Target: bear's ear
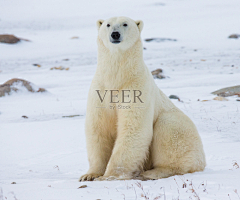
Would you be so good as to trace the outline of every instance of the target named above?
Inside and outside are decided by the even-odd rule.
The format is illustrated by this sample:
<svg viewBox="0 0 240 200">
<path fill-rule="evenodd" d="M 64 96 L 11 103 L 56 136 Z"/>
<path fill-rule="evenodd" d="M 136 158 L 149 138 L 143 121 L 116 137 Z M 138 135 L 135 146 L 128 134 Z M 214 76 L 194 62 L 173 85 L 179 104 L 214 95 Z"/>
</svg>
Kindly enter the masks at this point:
<svg viewBox="0 0 240 200">
<path fill-rule="evenodd" d="M 105 20 L 99 19 L 96 23 L 98 31 L 99 30 L 101 26 L 104 21 Z"/>
<path fill-rule="evenodd" d="M 142 31 L 143 27 L 143 21 L 142 20 L 138 20 L 134 22 L 136 23 L 136 24 L 139 29 L 140 33 Z"/>
</svg>

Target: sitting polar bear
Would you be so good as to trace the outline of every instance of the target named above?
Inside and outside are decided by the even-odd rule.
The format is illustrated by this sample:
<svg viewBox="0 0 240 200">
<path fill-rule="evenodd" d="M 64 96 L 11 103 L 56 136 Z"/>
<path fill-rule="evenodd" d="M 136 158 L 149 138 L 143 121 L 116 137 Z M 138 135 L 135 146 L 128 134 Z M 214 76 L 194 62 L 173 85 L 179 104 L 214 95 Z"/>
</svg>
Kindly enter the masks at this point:
<svg viewBox="0 0 240 200">
<path fill-rule="evenodd" d="M 98 65 L 89 91 L 85 126 L 89 168 L 88 173 L 80 177 L 80 181 L 101 180 L 124 180 L 137 178 L 143 180 L 165 178 L 169 176 L 195 172 L 204 170 L 206 163 L 201 139 L 193 122 L 169 100 L 169 98 L 157 87 L 151 74 L 143 61 L 143 49 L 140 34 L 143 28 L 143 22 L 139 20 L 135 21 L 126 17 L 116 17 L 106 20 L 98 20 L 97 25 L 99 33 L 97 38 L 98 48 Z"/>
</svg>

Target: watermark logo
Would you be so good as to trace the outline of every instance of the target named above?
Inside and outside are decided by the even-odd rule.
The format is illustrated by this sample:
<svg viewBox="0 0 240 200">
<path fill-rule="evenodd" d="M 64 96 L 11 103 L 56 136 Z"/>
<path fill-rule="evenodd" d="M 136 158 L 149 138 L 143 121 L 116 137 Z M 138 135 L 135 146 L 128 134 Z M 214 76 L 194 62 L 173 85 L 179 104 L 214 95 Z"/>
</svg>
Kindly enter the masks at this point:
<svg viewBox="0 0 240 200">
<path fill-rule="evenodd" d="M 120 90 L 122 91 L 116 90 L 105 90 L 105 91 L 101 93 L 100 90 L 96 90 L 96 92 L 99 98 L 100 102 L 104 105 L 106 105 L 106 103 L 110 103 L 109 108 L 114 110 L 115 109 L 131 109 L 134 104 L 138 103 L 138 105 L 140 104 L 139 103 L 143 104 L 144 103 L 142 99 L 142 92 L 139 90 Z M 142 106 L 134 106 L 134 107 L 139 108 L 145 108 Z M 106 106 L 102 106 L 100 107 L 96 107 L 99 108 L 106 108 Z M 110 96 L 110 98 L 108 99 L 106 99 L 106 95 Z M 126 104 L 130 104 L 131 105 L 126 105 Z M 108 101 L 110 102 L 105 102 Z M 131 96 L 132 95 L 134 96 Z"/>
</svg>

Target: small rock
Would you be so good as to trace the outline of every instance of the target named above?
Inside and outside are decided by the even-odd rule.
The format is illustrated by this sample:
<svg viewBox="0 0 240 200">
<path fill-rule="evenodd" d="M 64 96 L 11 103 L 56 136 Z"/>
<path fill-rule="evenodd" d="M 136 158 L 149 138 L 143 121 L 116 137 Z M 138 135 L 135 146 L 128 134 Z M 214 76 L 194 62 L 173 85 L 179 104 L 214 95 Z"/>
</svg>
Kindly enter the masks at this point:
<svg viewBox="0 0 240 200">
<path fill-rule="evenodd" d="M 227 101 L 229 100 L 223 97 L 217 96 L 219 97 L 216 97 L 212 100 L 223 101 Z"/>
<path fill-rule="evenodd" d="M 147 42 L 153 42 L 151 41 L 159 42 L 172 41 L 178 41 L 176 39 L 166 38 L 148 38 L 144 40 Z"/>
<path fill-rule="evenodd" d="M 46 89 L 42 88 L 40 88 L 36 91 L 39 92 L 46 92 Z"/>
<path fill-rule="evenodd" d="M 71 39 L 79 39 L 79 37 L 78 36 L 75 36 L 71 37 Z"/>
<path fill-rule="evenodd" d="M 41 65 L 39 64 L 33 64 L 33 66 L 41 67 Z"/>
<path fill-rule="evenodd" d="M 80 188 L 86 188 L 87 186 L 88 185 L 83 185 L 79 187 L 78 186 L 78 190 Z"/>
<path fill-rule="evenodd" d="M 0 86 L 0 97 L 5 96 L 7 94 L 9 95 L 12 91 L 16 92 L 19 91 L 19 85 L 20 87 L 24 87 L 30 92 L 45 92 L 47 91 L 43 88 L 36 88 L 32 83 L 22 79 L 15 78 L 8 81 L 1 85 Z"/>
<path fill-rule="evenodd" d="M 53 67 L 49 69 L 52 70 L 67 70 L 67 72 L 70 68 L 69 67 L 67 68 L 60 66 L 58 67 Z"/>
<path fill-rule="evenodd" d="M 240 36 L 240 34 L 231 34 L 228 38 L 234 39 L 238 39 Z"/>
<path fill-rule="evenodd" d="M 240 97 L 240 85 L 238 85 L 236 86 L 223 88 L 219 90 L 213 92 L 210 94 L 214 94 L 218 96 L 225 97 L 237 95 Z"/>
<path fill-rule="evenodd" d="M 20 41 L 20 38 L 15 37 L 17 36 L 11 35 L 6 34 L 4 35 L 0 35 L 0 42 L 3 43 L 14 44 Z"/>
<path fill-rule="evenodd" d="M 153 78 L 163 79 L 167 77 L 162 74 L 163 70 L 159 68 L 160 69 L 157 69 L 151 72 L 153 76 Z"/>
<path fill-rule="evenodd" d="M 240 101 L 240 99 L 238 99 L 235 101 Z"/>
<path fill-rule="evenodd" d="M 79 116 L 82 116 L 80 115 L 70 115 L 68 116 L 61 116 L 64 118 L 71 118 Z"/>
<path fill-rule="evenodd" d="M 63 59 L 63 61 L 69 61 L 69 59 Z"/>
<path fill-rule="evenodd" d="M 181 99 L 176 95 L 170 95 L 169 98 L 172 99 Z"/>
<path fill-rule="evenodd" d="M 151 75 L 156 75 L 163 72 L 164 71 L 160 68 L 157 69 L 151 72 L 153 74 Z"/>
<path fill-rule="evenodd" d="M 16 184 L 16 182 L 12 182 L 11 184 Z"/>
<path fill-rule="evenodd" d="M 145 50 L 147 50 L 147 48 L 145 47 L 142 48 Z"/>
<path fill-rule="evenodd" d="M 23 114 L 22 118 L 26 118 L 27 120 L 28 117 L 24 115 Z"/>
</svg>

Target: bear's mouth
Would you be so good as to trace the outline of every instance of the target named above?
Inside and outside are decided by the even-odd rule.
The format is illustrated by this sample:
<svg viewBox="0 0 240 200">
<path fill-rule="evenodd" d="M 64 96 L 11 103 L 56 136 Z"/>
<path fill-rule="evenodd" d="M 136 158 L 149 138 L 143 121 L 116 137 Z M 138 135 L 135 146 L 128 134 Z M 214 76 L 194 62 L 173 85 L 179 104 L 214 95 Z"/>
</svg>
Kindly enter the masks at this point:
<svg viewBox="0 0 240 200">
<path fill-rule="evenodd" d="M 115 40 L 117 41 L 112 41 L 112 43 L 117 44 L 121 42 L 122 41 Z"/>
</svg>

